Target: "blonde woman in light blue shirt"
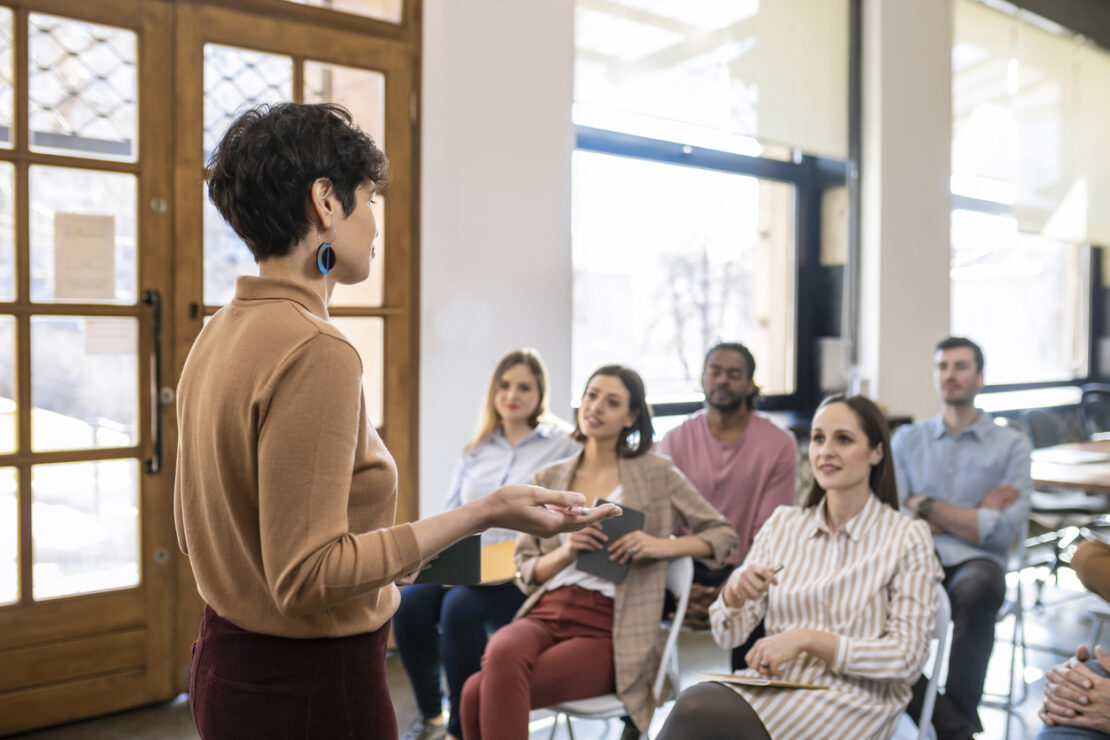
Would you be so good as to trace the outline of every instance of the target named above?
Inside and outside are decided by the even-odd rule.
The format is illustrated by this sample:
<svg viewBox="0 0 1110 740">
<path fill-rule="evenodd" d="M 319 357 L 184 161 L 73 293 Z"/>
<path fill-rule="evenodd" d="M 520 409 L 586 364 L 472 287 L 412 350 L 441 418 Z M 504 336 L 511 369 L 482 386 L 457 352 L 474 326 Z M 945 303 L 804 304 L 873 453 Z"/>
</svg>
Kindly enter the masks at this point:
<svg viewBox="0 0 1110 740">
<path fill-rule="evenodd" d="M 393 620 L 393 634 L 400 657 L 414 691 L 420 715 L 401 740 L 436 740 L 447 735 L 455 739 L 462 737 L 458 703 L 464 681 L 478 671 L 489 633 L 509 622 L 526 598 L 514 582 L 494 585 L 448 587 L 432 584 L 419 584 L 403 588 L 401 604 Z M 569 426 L 548 412 L 547 375 L 543 360 L 534 349 L 519 349 L 502 356 L 492 375 L 475 436 L 464 448 L 455 467 L 444 506 L 447 511 L 484 496 L 505 484 L 530 482 L 536 472 L 557 461 L 576 455 L 581 447 L 568 436 Z M 482 534 L 482 545 L 515 540 L 517 532 L 492 528 Z M 443 718 L 441 673 L 446 675 L 450 713 L 446 724 Z"/>
</svg>

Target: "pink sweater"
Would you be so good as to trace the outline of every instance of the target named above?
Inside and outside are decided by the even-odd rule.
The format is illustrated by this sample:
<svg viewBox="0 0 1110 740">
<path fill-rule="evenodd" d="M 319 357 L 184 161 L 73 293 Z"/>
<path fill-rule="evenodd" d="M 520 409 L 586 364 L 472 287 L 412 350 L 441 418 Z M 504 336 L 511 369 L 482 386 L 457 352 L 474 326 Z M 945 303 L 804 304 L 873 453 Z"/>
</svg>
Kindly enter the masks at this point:
<svg viewBox="0 0 1110 740">
<path fill-rule="evenodd" d="M 735 527 L 740 539 L 739 552 L 728 560 L 730 564 L 741 563 L 759 530 L 778 506 L 795 504 L 797 472 L 797 447 L 793 436 L 763 416 L 753 413 L 745 432 L 737 443 L 725 444 L 715 438 L 709 428 L 707 413 L 703 410 L 694 414 L 681 425 L 668 432 L 655 450 L 660 454 L 668 456 L 704 497 Z"/>
</svg>

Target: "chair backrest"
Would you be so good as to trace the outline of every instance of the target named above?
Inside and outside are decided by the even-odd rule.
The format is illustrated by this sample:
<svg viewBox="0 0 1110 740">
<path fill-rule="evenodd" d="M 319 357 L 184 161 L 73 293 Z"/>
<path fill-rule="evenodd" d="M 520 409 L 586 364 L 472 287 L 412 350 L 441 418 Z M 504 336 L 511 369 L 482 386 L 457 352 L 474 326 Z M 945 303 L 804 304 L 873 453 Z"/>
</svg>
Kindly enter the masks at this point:
<svg viewBox="0 0 1110 740">
<path fill-rule="evenodd" d="M 1083 385 L 1080 406 L 1080 412 L 1086 437 L 1090 438 L 1097 434 L 1110 431 L 1110 385 L 1095 383 Z"/>
<path fill-rule="evenodd" d="M 677 691 L 679 680 L 677 649 L 677 641 L 688 605 L 694 571 L 693 560 L 689 555 L 671 560 L 668 565 L 666 576 L 666 589 L 674 595 L 677 603 L 653 686 L 653 697 L 660 698 L 665 679 L 670 675 L 673 688 Z"/>
<path fill-rule="evenodd" d="M 1062 425 L 1056 414 L 1045 409 L 1028 409 L 1024 415 L 1025 426 L 1032 444 L 1035 449 L 1078 440 L 1069 438 L 1065 433 Z"/>
<path fill-rule="evenodd" d="M 937 608 L 931 637 L 937 639 L 937 645 L 932 664 L 918 725 L 919 729 L 918 740 L 930 737 L 929 730 L 936 697 L 938 679 L 948 650 L 948 639 L 951 615 L 951 608 L 947 593 L 942 585 L 938 583 L 936 587 Z"/>
</svg>

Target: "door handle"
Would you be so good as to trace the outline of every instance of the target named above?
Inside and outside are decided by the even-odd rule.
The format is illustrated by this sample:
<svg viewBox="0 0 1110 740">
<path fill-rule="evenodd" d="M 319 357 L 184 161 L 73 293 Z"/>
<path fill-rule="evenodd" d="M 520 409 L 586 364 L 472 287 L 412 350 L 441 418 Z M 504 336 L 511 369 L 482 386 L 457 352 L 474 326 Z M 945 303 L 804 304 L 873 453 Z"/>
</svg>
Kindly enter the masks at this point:
<svg viewBox="0 0 1110 740">
<path fill-rule="evenodd" d="M 162 468 L 162 413 L 161 390 L 162 357 L 161 346 L 161 297 L 159 292 L 152 290 L 144 290 L 142 296 L 143 303 L 151 306 L 151 327 L 150 379 L 152 440 L 152 455 L 145 461 L 144 469 L 147 474 L 158 474 Z"/>
</svg>

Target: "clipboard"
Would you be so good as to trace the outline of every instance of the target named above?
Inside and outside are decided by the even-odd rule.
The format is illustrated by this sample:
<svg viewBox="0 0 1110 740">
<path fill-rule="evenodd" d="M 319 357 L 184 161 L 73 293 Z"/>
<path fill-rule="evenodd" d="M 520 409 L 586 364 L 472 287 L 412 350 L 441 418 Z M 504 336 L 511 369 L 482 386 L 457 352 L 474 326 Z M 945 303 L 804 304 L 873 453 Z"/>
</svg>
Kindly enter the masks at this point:
<svg viewBox="0 0 1110 740">
<path fill-rule="evenodd" d="M 706 677 L 703 681 L 710 681 L 733 685 L 746 686 L 756 688 L 779 688 L 809 690 L 828 690 L 828 686 L 791 682 L 772 679 L 750 677 L 734 674 L 727 674 L 696 671 L 701 675 Z"/>
<path fill-rule="evenodd" d="M 606 549 L 601 550 L 580 552 L 577 557 L 576 566 L 579 570 L 619 584 L 623 583 L 632 563 L 622 563 L 610 559 L 610 552 Z M 642 529 L 645 521 L 645 513 L 620 504 L 623 514 L 603 520 L 600 525 L 610 544 L 628 532 Z M 600 498 L 596 501 L 595 507 L 609 502 Z"/>
<path fill-rule="evenodd" d="M 443 550 L 429 565 L 429 567 L 419 573 L 414 584 L 471 585 L 481 583 L 481 535 L 473 535 L 464 538 Z"/>
</svg>

